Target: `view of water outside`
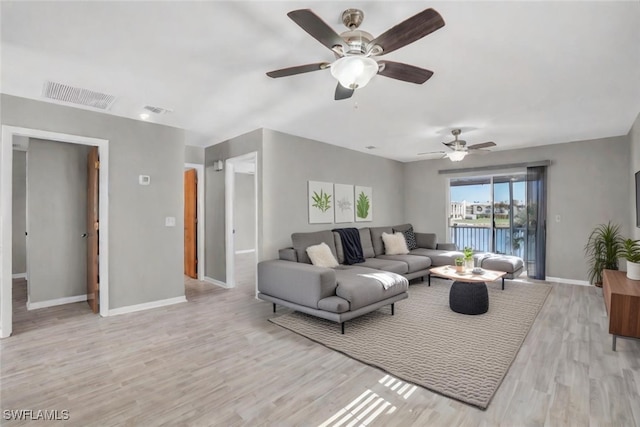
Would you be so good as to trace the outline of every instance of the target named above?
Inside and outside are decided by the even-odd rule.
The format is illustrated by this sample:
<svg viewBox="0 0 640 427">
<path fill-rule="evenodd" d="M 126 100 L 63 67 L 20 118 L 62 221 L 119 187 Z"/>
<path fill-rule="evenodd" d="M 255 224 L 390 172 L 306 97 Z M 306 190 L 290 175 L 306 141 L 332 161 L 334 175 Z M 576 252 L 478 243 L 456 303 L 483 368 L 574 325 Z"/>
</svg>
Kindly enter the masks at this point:
<svg viewBox="0 0 640 427">
<path fill-rule="evenodd" d="M 454 179 L 450 188 L 450 208 L 449 223 L 451 234 L 451 241 L 457 244 L 460 248 L 468 246 L 478 251 L 486 251 L 523 256 L 524 248 L 524 238 L 526 219 L 526 189 L 524 175 L 501 179 L 495 178 L 493 185 L 490 178 L 486 178 L 486 184 L 476 178 L 475 183 L 467 183 L 461 179 L 458 183 Z M 513 192 L 513 205 L 510 206 L 510 188 Z M 495 224 L 495 233 L 491 222 L 492 218 L 492 211 Z M 492 201 L 492 184 L 494 195 L 494 201 Z M 510 220 L 513 215 L 513 230 Z M 495 245 L 491 244 L 495 235 Z"/>
</svg>

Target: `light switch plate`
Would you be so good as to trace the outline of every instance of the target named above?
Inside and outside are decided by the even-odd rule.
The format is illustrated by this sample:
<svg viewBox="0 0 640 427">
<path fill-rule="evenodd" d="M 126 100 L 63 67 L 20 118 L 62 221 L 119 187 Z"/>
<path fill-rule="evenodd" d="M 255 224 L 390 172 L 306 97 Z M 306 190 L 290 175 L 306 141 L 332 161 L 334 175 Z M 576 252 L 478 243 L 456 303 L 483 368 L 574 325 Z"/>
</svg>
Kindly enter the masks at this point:
<svg viewBox="0 0 640 427">
<path fill-rule="evenodd" d="M 168 227 L 173 227 L 176 225 L 176 221 L 175 217 L 166 217 L 165 220 L 165 226 Z"/>
<path fill-rule="evenodd" d="M 150 176 L 146 175 L 139 175 L 139 184 L 142 185 L 149 185 L 150 183 Z"/>
</svg>

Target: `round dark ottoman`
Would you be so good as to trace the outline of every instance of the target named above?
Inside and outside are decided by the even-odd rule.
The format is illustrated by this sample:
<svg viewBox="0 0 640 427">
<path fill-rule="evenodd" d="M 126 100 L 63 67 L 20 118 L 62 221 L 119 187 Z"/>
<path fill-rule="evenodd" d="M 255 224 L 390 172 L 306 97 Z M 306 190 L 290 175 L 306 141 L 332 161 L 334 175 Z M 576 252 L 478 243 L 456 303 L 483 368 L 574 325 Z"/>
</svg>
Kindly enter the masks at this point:
<svg viewBox="0 0 640 427">
<path fill-rule="evenodd" d="M 457 313 L 472 315 L 483 314 L 487 312 L 489 303 L 487 287 L 485 283 L 472 283 L 456 281 L 451 286 L 449 298 L 450 308 Z"/>
</svg>

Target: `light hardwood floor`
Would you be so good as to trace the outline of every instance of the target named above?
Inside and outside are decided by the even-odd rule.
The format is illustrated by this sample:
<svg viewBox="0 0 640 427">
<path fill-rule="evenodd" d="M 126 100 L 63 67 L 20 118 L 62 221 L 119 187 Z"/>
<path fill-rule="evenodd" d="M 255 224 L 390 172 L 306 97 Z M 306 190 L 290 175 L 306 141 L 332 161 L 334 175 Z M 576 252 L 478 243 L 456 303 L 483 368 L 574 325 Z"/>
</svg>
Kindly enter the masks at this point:
<svg viewBox="0 0 640 427">
<path fill-rule="evenodd" d="M 70 419 L 64 425 L 95 426 L 213 425 L 294 426 L 334 425 L 347 418 L 343 425 L 406 426 L 511 426 L 562 425 L 640 426 L 640 341 L 618 340 L 618 351 L 613 353 L 601 293 L 594 288 L 556 283 L 507 375 L 487 410 L 480 410 L 420 388 L 399 386 L 381 372 L 266 321 L 272 314 L 272 305 L 253 298 L 254 286 L 250 277 L 231 290 L 189 279 L 185 280 L 188 303 L 108 318 L 91 315 L 85 302 L 27 312 L 25 308 L 25 281 L 14 281 L 14 336 L 1 341 L 1 409 L 69 410 Z M 2 425 L 28 424 L 1 420 Z"/>
</svg>

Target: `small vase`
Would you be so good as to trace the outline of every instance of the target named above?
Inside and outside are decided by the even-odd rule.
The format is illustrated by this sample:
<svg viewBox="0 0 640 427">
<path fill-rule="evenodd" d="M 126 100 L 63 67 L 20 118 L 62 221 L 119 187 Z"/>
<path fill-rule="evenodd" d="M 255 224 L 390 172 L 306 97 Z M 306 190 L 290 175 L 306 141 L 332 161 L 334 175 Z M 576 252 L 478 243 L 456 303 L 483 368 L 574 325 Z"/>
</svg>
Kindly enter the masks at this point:
<svg viewBox="0 0 640 427">
<path fill-rule="evenodd" d="M 472 259 L 468 259 L 470 260 L 465 260 L 465 270 L 470 271 L 474 269 L 474 260 Z"/>
</svg>

